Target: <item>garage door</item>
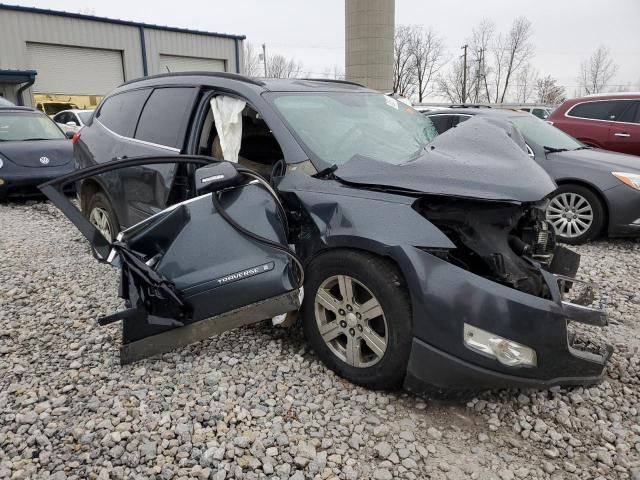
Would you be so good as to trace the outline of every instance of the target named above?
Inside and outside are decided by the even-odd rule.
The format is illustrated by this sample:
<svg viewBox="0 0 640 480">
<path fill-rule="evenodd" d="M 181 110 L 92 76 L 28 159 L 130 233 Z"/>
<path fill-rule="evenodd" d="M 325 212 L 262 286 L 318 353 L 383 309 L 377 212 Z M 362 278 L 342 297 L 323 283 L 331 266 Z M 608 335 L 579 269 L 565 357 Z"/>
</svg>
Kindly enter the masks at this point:
<svg viewBox="0 0 640 480">
<path fill-rule="evenodd" d="M 121 51 L 75 47 L 35 43 L 27 43 L 27 50 L 29 67 L 37 71 L 36 81 L 32 90 L 37 93 L 84 95 L 104 95 L 119 85 L 124 81 Z"/>
<path fill-rule="evenodd" d="M 196 71 L 226 71 L 225 66 L 225 61 L 218 59 L 195 57 L 164 55 L 160 54 L 160 69 L 158 73 Z"/>
</svg>

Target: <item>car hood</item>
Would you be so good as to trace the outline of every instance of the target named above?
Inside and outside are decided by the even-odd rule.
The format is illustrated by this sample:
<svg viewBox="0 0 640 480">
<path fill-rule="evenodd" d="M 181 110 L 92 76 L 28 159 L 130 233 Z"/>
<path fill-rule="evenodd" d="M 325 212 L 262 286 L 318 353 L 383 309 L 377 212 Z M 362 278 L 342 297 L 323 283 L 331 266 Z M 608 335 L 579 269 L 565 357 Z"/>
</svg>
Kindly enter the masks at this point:
<svg viewBox="0 0 640 480">
<path fill-rule="evenodd" d="M 73 147 L 71 141 L 66 139 L 54 140 L 13 141 L 0 142 L 0 154 L 15 164 L 26 167 L 51 167 L 60 166 L 68 163 L 73 160 Z"/>
<path fill-rule="evenodd" d="M 547 159 L 553 161 L 557 159 L 574 161 L 576 165 L 583 164 L 587 164 L 591 167 L 595 167 L 604 171 L 623 171 L 631 173 L 640 173 L 640 156 L 631 155 L 593 148 L 588 149 L 574 150 L 563 152 L 551 153 L 547 153 Z"/>
<path fill-rule="evenodd" d="M 524 140 L 511 123 L 496 119 L 476 117 L 435 138 L 417 158 L 408 162 L 396 165 L 362 156 L 355 156 L 335 171 L 336 177 L 350 184 L 373 187 L 387 187 L 411 192 L 504 201 L 532 202 L 542 199 L 555 189 L 556 185 L 547 172 L 525 153 Z"/>
</svg>

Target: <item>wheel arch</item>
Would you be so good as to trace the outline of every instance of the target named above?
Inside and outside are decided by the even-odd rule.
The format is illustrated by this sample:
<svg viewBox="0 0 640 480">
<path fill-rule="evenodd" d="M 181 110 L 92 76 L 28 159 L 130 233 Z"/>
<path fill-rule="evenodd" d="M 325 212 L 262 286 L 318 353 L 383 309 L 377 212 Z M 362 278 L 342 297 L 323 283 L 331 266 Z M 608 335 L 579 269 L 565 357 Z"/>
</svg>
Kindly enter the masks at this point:
<svg viewBox="0 0 640 480">
<path fill-rule="evenodd" d="M 587 181 L 581 179 L 569 178 L 564 178 L 562 179 L 556 179 L 556 183 L 559 187 L 567 185 L 575 185 L 580 186 L 586 188 L 592 192 L 598 199 L 600 201 L 603 208 L 604 217 L 603 222 L 603 229 L 608 230 L 610 213 L 609 215 L 610 206 L 606 198 L 598 188 L 593 184 Z"/>
</svg>

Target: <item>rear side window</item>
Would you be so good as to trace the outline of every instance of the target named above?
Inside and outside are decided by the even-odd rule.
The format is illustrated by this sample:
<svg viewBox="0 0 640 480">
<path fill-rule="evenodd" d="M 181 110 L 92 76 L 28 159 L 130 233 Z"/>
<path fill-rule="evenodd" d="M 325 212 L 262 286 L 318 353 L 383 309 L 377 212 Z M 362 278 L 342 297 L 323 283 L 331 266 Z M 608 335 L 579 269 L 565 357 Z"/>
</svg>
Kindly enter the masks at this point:
<svg viewBox="0 0 640 480">
<path fill-rule="evenodd" d="M 133 137 L 141 110 L 152 89 L 141 89 L 129 91 L 112 96 L 106 99 L 97 113 L 96 118 L 109 129 L 120 135 L 127 137 Z"/>
<path fill-rule="evenodd" d="M 155 89 L 144 106 L 135 135 L 136 139 L 179 149 L 183 146 L 185 134 L 196 92 L 196 88 L 163 88 Z"/>
<path fill-rule="evenodd" d="M 640 124 L 640 101 L 634 101 L 624 112 L 617 120 L 621 122 L 633 123 Z"/>
<path fill-rule="evenodd" d="M 624 101 L 596 101 L 583 103 L 576 105 L 567 112 L 568 116 L 581 118 L 601 120 L 613 120 L 627 106 Z"/>
<path fill-rule="evenodd" d="M 470 119 L 472 117 L 468 115 L 453 115 L 451 125 L 452 127 L 456 126 L 461 123 Z"/>
<path fill-rule="evenodd" d="M 451 126 L 451 115 L 439 115 L 432 115 L 428 117 L 432 122 L 438 134 L 441 134 L 448 130 Z"/>
</svg>

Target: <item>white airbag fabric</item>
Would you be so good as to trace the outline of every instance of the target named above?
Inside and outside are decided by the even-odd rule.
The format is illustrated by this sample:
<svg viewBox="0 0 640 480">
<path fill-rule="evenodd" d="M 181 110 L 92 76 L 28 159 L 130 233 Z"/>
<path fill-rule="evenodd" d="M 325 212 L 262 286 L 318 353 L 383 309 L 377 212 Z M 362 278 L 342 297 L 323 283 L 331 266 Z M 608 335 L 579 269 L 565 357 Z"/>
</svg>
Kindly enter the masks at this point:
<svg viewBox="0 0 640 480">
<path fill-rule="evenodd" d="M 231 162 L 237 163 L 241 144 L 242 132 L 242 112 L 246 106 L 246 102 L 229 96 L 217 96 L 210 100 L 210 103 L 220 144 L 224 159 Z"/>
</svg>

